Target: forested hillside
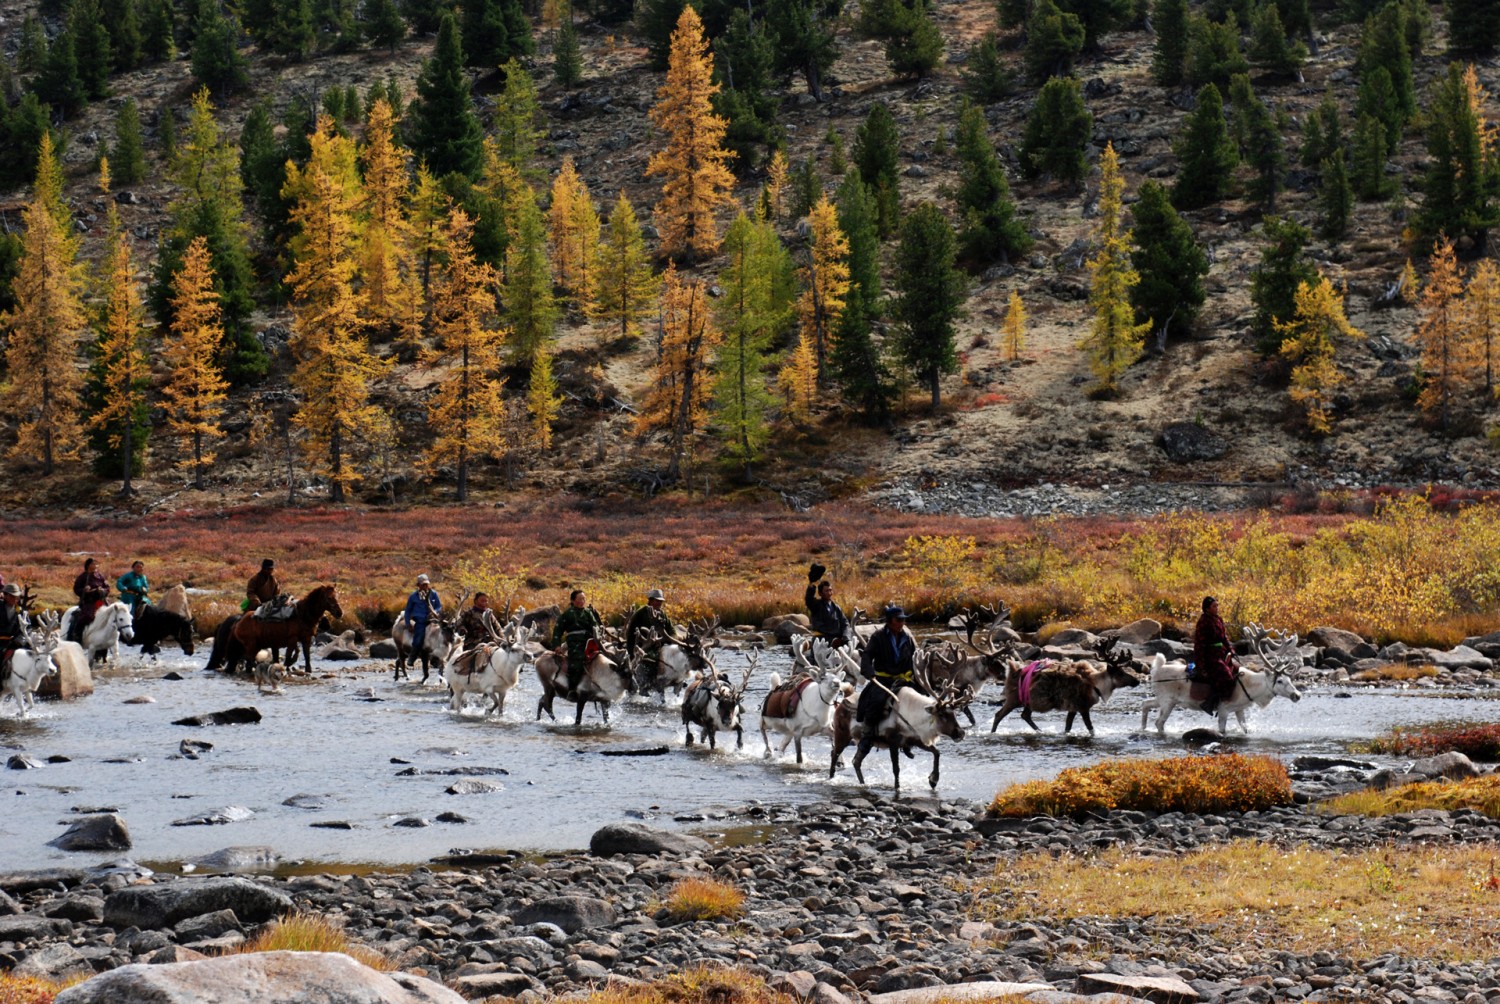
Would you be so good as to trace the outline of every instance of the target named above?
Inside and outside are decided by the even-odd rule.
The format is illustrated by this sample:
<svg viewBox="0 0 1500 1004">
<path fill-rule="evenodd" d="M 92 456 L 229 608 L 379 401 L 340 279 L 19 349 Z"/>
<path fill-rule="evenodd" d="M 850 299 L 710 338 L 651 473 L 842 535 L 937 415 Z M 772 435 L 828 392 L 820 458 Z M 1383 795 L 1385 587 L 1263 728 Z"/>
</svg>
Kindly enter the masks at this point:
<svg viewBox="0 0 1500 1004">
<path fill-rule="evenodd" d="M 771 0 L 763 5 L 605 0 L 577 7 L 555 0 L 246 0 L 78 0 L 1 6 L 6 57 L 0 163 L 3 204 L 4 428 L 13 503 L 100 506 L 128 486 L 139 505 L 266 496 L 398 503 L 498 497 L 507 490 L 777 492 L 805 501 L 894 483 L 1125 484 L 1150 480 L 1338 483 L 1500 482 L 1494 433 L 1500 276 L 1486 249 L 1500 185 L 1491 96 L 1500 2 L 1244 0 L 960 0 Z"/>
</svg>

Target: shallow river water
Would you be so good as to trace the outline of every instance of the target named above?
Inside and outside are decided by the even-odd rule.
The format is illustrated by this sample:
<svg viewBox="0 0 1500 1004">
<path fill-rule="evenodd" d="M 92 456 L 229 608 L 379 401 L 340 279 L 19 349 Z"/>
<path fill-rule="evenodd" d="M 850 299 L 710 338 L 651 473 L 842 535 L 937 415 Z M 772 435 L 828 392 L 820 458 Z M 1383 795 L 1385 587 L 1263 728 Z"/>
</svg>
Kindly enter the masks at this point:
<svg viewBox="0 0 1500 1004">
<path fill-rule="evenodd" d="M 684 747 L 678 709 L 633 697 L 614 709 L 607 727 L 590 707 L 582 724 L 534 722 L 539 686 L 528 668 L 501 718 L 451 714 L 436 674 L 426 688 L 392 681 L 388 665 L 314 663 L 314 679 L 290 681 L 284 694 L 258 694 L 253 683 L 203 671 L 207 645 L 193 658 L 169 650 L 158 664 L 127 654 L 121 667 L 97 677 L 94 696 L 70 703 L 40 702 L 29 721 L 0 718 L 0 744 L 42 761 L 57 754 L 70 760 L 7 774 L 0 817 L 0 869 L 93 863 L 120 855 L 66 853 L 46 845 L 77 810 L 112 808 L 127 821 L 134 844 L 129 856 L 142 862 L 180 862 L 230 846 L 269 845 L 290 863 L 418 863 L 456 849 L 554 850 L 584 847 L 598 826 L 624 820 L 710 832 L 723 809 L 753 802 L 794 807 L 827 797 L 830 785 L 855 786 L 850 769 L 828 782 L 829 740 L 809 739 L 806 764 L 797 766 L 791 753 L 764 761 L 756 711 L 772 670 L 787 672 L 788 649 L 767 651 L 745 704 L 750 711 L 743 751 L 721 736 L 719 751 Z M 1139 733 L 1139 705 L 1148 688 L 1120 691 L 1093 715 L 1098 735 L 1061 736 L 1062 715 L 1037 716 L 1044 732 L 1035 735 L 1014 713 L 989 734 L 999 689 L 991 686 L 973 707 L 980 726 L 958 745 L 945 742 L 939 795 L 984 800 L 1006 785 L 1108 757 L 1180 754 L 1183 730 L 1211 724 L 1206 715 L 1177 711 L 1164 739 Z M 1263 711 L 1251 709 L 1251 737 L 1236 748 L 1286 757 L 1307 753 L 1337 754 L 1390 726 L 1448 719 L 1492 720 L 1500 706 L 1481 697 L 1418 691 L 1317 689 L 1296 703 L 1279 699 Z M 195 728 L 170 724 L 175 719 L 253 704 L 265 716 L 259 724 Z M 467 767 L 504 768 L 509 774 L 478 777 L 503 789 L 464 796 L 444 792 L 459 777 L 406 771 L 435 771 Z M 902 761 L 903 792 L 925 797 L 930 757 Z M 178 820 L 233 806 L 254 814 L 224 825 L 172 826 Z M 872 792 L 890 793 L 889 756 L 878 750 L 865 764 Z M 178 754 L 181 739 L 210 741 L 214 748 L 193 760 Z M 724 652 L 719 666 L 737 679 L 742 663 L 738 653 Z M 667 747 L 663 756 L 603 756 L 603 752 Z M 436 821 L 444 812 L 465 816 L 465 824 Z M 394 825 L 410 817 L 429 821 L 425 828 Z M 346 821 L 348 830 L 313 827 L 319 822 Z M 124 703 L 143 694 L 155 703 Z M 162 680 L 173 669 L 186 679 Z"/>
</svg>

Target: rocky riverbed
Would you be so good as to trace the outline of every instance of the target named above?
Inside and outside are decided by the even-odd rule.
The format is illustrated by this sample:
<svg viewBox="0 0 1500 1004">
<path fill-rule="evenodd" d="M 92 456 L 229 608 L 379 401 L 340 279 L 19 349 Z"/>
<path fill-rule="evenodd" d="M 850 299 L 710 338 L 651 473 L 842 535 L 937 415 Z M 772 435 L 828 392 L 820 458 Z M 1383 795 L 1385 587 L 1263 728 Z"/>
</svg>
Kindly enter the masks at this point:
<svg viewBox="0 0 1500 1004">
<path fill-rule="evenodd" d="M 293 908 L 338 918 L 352 937 L 381 951 L 401 968 L 443 981 L 471 998 L 562 993 L 594 987 L 611 978 L 653 980 L 702 961 L 742 966 L 817 1004 L 974 981 L 1011 981 L 1049 992 L 1030 999 L 1058 1002 L 1108 990 L 1154 1001 L 1445 1001 L 1473 1004 L 1500 999 L 1500 961 L 1463 963 L 1390 955 L 1355 960 L 1326 952 L 1296 954 L 1249 931 L 1164 920 L 1085 919 L 1043 924 L 983 920 L 971 885 L 1016 853 L 1044 850 L 1065 859 L 1115 845 L 1161 856 L 1239 838 L 1337 848 L 1419 843 L 1490 843 L 1500 840 L 1500 822 L 1470 811 L 1417 813 L 1380 818 L 1333 817 L 1300 806 L 1225 816 L 1115 812 L 1080 821 L 1048 818 L 988 821 L 971 801 L 891 799 L 840 793 L 813 807 L 740 806 L 715 833 L 663 833 L 632 824 L 596 832 L 590 851 L 543 856 L 507 854 L 443 860 L 405 872 L 197 878 L 154 876 L 135 866 L 0 875 L 0 964 L 38 975 L 69 976 L 140 962 L 176 961 L 235 947 L 258 925 Z M 684 877 L 715 877 L 731 882 L 747 895 L 745 916 L 734 922 L 672 923 L 660 904 L 673 883 Z M 1368 781 L 1367 764 L 1308 760 L 1292 770 L 1303 799 Z"/>
</svg>

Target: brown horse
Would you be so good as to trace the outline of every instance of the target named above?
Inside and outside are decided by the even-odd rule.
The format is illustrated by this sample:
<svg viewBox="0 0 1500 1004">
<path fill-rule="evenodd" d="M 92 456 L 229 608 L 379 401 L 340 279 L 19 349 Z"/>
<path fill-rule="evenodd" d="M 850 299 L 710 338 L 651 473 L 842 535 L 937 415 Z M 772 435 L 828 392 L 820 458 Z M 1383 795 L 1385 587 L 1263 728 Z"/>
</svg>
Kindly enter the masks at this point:
<svg viewBox="0 0 1500 1004">
<path fill-rule="evenodd" d="M 264 648 L 288 648 L 286 663 L 289 667 L 294 665 L 297 644 L 302 647 L 306 672 L 311 673 L 310 653 L 311 643 L 323 614 L 330 613 L 336 618 L 343 616 L 336 595 L 336 587 L 330 584 L 317 587 L 299 602 L 293 615 L 285 620 L 265 620 L 249 615 L 241 617 L 233 628 L 233 637 L 242 647 L 243 652 L 252 654 Z"/>
</svg>

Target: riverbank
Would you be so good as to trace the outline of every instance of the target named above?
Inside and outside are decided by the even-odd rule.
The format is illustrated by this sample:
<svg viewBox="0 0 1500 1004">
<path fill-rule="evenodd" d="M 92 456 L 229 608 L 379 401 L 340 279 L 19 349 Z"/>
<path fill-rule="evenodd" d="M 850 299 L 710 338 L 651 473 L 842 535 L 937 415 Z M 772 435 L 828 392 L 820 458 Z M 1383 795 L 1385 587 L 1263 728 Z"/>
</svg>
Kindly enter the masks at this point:
<svg viewBox="0 0 1500 1004">
<path fill-rule="evenodd" d="M 135 869 L 0 874 L 0 888 L 17 897 L 19 915 L 0 918 L 0 965 L 19 965 L 19 972 L 61 977 L 138 962 L 234 949 L 260 919 L 291 908 L 335 918 L 353 940 L 377 950 L 398 968 L 445 981 L 472 997 L 571 992 L 614 978 L 652 980 L 703 962 L 737 966 L 827 1004 L 849 997 L 980 980 L 1044 983 L 1066 992 L 1113 985 L 1125 992 L 1139 978 L 1186 983 L 1190 1001 L 1223 1002 L 1286 1000 L 1448 1001 L 1474 1004 L 1500 996 L 1494 910 L 1476 912 L 1458 946 L 1426 956 L 1393 948 L 1369 956 L 1342 952 L 1337 931 L 1298 947 L 1238 917 L 1079 915 L 1063 919 L 1018 918 L 1017 902 L 993 891 L 994 878 L 1030 854 L 1055 855 L 1057 868 L 1070 870 L 1108 847 L 1158 858 L 1163 869 L 1195 850 L 1243 840 L 1347 853 L 1379 848 L 1393 884 L 1399 883 L 1405 855 L 1473 847 L 1495 849 L 1500 822 L 1470 811 L 1373 818 L 1325 816 L 1305 806 L 1219 816 L 1114 812 L 1087 819 L 985 820 L 972 802 L 837 793 L 816 807 L 741 806 L 704 838 L 644 830 L 595 835 L 594 853 L 492 856 L 482 868 L 434 865 L 407 872 L 241 879 L 148 878 Z M 671 923 L 663 905 L 674 883 L 688 877 L 712 877 L 733 885 L 746 896 L 744 915 L 735 920 Z M 152 913 L 154 902 L 185 902 L 217 882 L 218 891 L 175 915 Z"/>
</svg>

